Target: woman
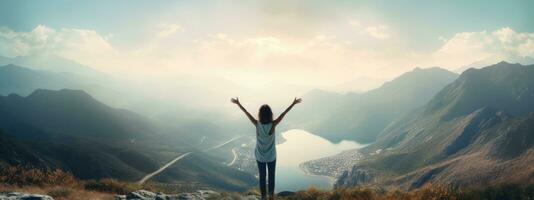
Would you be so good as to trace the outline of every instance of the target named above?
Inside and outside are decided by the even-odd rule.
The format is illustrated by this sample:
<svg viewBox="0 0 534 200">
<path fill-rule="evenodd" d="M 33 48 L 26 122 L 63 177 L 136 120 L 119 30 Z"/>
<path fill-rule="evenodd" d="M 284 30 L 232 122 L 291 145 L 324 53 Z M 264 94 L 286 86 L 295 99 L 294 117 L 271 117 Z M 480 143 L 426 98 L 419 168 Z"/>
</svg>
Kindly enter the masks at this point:
<svg viewBox="0 0 534 200">
<path fill-rule="evenodd" d="M 295 105 L 303 101 L 299 98 L 295 98 L 290 106 L 277 118 L 273 121 L 273 114 L 269 105 L 265 104 L 260 107 L 257 120 L 241 105 L 237 97 L 231 99 L 232 103 L 236 103 L 239 107 L 246 115 L 256 128 L 256 142 L 255 155 L 259 171 L 259 183 L 262 199 L 266 199 L 266 168 L 267 166 L 269 178 L 268 176 L 269 195 L 270 199 L 274 199 L 275 175 L 276 157 L 275 134 L 275 128 L 292 108 Z"/>
</svg>

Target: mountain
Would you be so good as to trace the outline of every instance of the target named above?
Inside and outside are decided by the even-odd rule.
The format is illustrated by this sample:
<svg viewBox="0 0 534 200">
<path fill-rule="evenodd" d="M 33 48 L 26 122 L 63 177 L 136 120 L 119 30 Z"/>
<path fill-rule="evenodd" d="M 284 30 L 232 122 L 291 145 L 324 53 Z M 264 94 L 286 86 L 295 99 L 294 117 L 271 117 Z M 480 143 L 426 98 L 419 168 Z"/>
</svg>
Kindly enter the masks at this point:
<svg viewBox="0 0 534 200">
<path fill-rule="evenodd" d="M 6 117 L 18 121 L 26 123 L 31 126 L 40 128 L 45 131 L 50 132 L 90 137 L 125 138 L 146 137 L 152 133 L 156 132 L 156 129 L 149 124 L 147 120 L 136 114 L 125 110 L 115 109 L 99 102 L 83 91 L 64 89 L 58 91 L 39 89 L 26 97 L 22 97 L 15 94 L 4 97 L 0 97 L 0 111 Z M 11 131 L 8 127 L 7 131 Z"/>
<path fill-rule="evenodd" d="M 14 93 L 23 96 L 27 96 L 35 90 L 40 89 L 58 90 L 63 89 L 70 89 L 83 90 L 89 93 L 93 96 L 109 105 L 120 107 L 126 107 L 131 108 L 133 104 L 145 104 L 149 101 L 138 102 L 143 98 L 148 98 L 146 94 L 138 91 L 128 84 L 120 81 L 108 76 L 101 74 L 90 76 L 81 75 L 70 72 L 60 72 L 41 70 L 36 70 L 29 67 L 22 67 L 18 65 L 10 64 L 4 66 L 0 66 L 0 95 L 8 95 Z"/>
<path fill-rule="evenodd" d="M 120 180 L 137 181 L 147 174 L 155 171 L 160 167 L 184 152 L 197 150 L 197 143 L 183 138 L 178 129 L 167 130 L 151 120 L 128 110 L 114 108 L 100 102 L 82 90 L 63 89 L 58 91 L 39 89 L 25 97 L 14 94 L 7 96 L 0 96 L 0 151 L 0 166 L 15 165 L 30 165 L 35 167 L 52 169 L 59 168 L 70 172 L 78 178 L 85 179 L 115 178 Z M 228 176 L 212 177 L 209 183 L 204 179 L 189 177 L 187 180 L 183 177 L 173 177 L 177 181 L 194 181 L 216 188 L 248 187 L 252 185 L 251 180 L 255 180 L 253 176 L 228 167 L 221 163 L 205 161 L 209 158 L 196 158 L 204 160 L 202 167 L 188 167 L 177 169 L 181 172 L 191 174 L 208 174 L 212 173 L 239 174 L 235 177 Z M 197 162 L 194 160 L 184 160 L 179 163 L 189 166 L 194 166 L 188 162 Z M 162 180 L 172 180 L 164 175 Z"/>
<path fill-rule="evenodd" d="M 68 59 L 52 54 L 37 54 L 33 55 L 23 56 L 18 56 L 14 58 L 0 57 L 0 65 L 5 65 L 12 64 L 22 66 L 28 66 L 35 70 L 47 71 L 51 72 L 60 73 L 64 73 L 77 74 L 83 76 L 91 77 L 95 77 L 102 76 L 103 74 L 89 67 Z"/>
<path fill-rule="evenodd" d="M 148 157 L 148 152 L 139 151 L 134 145 L 129 145 L 131 139 L 148 138 L 157 134 L 156 128 L 145 119 L 131 112 L 112 108 L 97 101 L 83 91 L 65 89 L 57 91 L 39 89 L 26 97 L 22 97 L 15 94 L 0 97 L 0 128 L 10 139 L 2 140 L 2 146 L 11 147 L 11 152 L 23 152 L 14 154 L 19 156 L 17 163 L 52 168 L 59 167 L 70 171 L 78 177 L 83 179 L 94 178 L 112 177 L 129 180 L 135 179 L 150 171 L 157 169 L 159 160 Z M 2 156 L 2 160 L 8 163 L 14 164 L 12 155 Z"/>
<path fill-rule="evenodd" d="M 479 70 L 475 69 L 470 69 L 463 73 L 461 77 L 438 94 L 429 104 L 426 111 L 428 113 L 442 113 L 445 120 L 470 113 L 485 106 L 502 109 L 505 112 L 514 115 L 519 115 L 534 109 L 534 87 L 534 81 L 531 76 L 534 71 L 534 69 L 528 66 L 523 66 L 519 64 L 511 64 L 502 62 Z"/>
<path fill-rule="evenodd" d="M 489 58 L 483 59 L 464 66 L 462 66 L 453 70 L 454 72 L 461 73 L 471 68 L 479 69 L 480 68 L 491 65 L 497 62 L 498 62 L 498 58 L 490 57 Z M 533 57 L 525 56 L 509 56 L 506 60 L 511 63 L 519 63 L 525 65 L 530 65 L 534 64 L 534 59 Z"/>
<path fill-rule="evenodd" d="M 40 89 L 58 90 L 67 88 L 87 91 L 97 98 L 115 106 L 122 105 L 128 100 L 125 99 L 134 99 L 132 98 L 126 98 L 124 92 L 120 92 L 123 86 L 110 77 L 104 75 L 100 76 L 94 76 L 90 77 L 68 72 L 57 72 L 42 70 L 37 70 L 12 64 L 9 64 L 4 66 L 0 66 L 0 95 L 8 95 L 14 93 L 23 96 L 27 96 L 35 90 Z M 126 91 L 131 91 L 129 90 L 123 89 Z"/>
<path fill-rule="evenodd" d="M 470 69 L 461 74 L 459 78 L 444 88 L 425 106 L 392 122 L 379 136 L 376 142 L 360 151 L 367 157 L 340 177 L 337 184 L 341 186 L 365 184 L 380 184 L 408 189 L 414 189 L 429 184 L 452 184 L 459 187 L 468 186 L 476 187 L 482 184 L 517 183 L 526 183 L 534 181 L 534 167 L 534 142 L 534 65 L 527 66 L 502 62 L 480 69 Z"/>
<path fill-rule="evenodd" d="M 315 90 L 302 97 L 307 102 L 297 109 L 288 117 L 292 127 L 305 129 L 330 140 L 336 142 L 343 140 L 355 140 L 362 143 L 369 143 L 375 141 L 377 135 L 395 118 L 415 108 L 422 106 L 446 85 L 452 82 L 458 75 L 440 68 L 435 67 L 424 69 L 416 68 L 384 84 L 379 88 L 363 93 L 349 93 L 344 95 L 336 94 Z"/>
<path fill-rule="evenodd" d="M 15 165 L 31 165 L 41 167 L 41 168 L 47 165 L 41 158 L 40 160 L 40 155 L 38 155 L 31 149 L 22 143 L 13 138 L 12 136 L 8 135 L 1 130 L 0 131 L 0 147 L 0 167 L 3 167 Z"/>
<path fill-rule="evenodd" d="M 51 89 L 61 89 L 66 88 L 70 86 L 69 88 L 75 88 L 80 87 L 80 84 L 66 76 L 63 76 L 59 74 L 43 71 L 37 71 L 11 64 L 3 66 L 0 66 L 0 95 L 7 95 L 13 93 L 21 95 L 28 95 L 36 89 L 40 88 Z"/>
</svg>

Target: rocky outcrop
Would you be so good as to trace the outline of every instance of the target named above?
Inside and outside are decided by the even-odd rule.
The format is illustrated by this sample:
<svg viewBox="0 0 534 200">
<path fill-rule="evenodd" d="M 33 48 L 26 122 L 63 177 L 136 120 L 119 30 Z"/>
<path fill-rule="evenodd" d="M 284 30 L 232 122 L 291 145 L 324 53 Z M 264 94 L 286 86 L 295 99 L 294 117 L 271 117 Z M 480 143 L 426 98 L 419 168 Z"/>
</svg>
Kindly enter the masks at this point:
<svg viewBox="0 0 534 200">
<path fill-rule="evenodd" d="M 35 194 L 31 194 L 14 192 L 9 192 L 11 193 L 0 193 L 0 200 L 55 200 L 51 197 L 46 195 Z"/>
<path fill-rule="evenodd" d="M 345 171 L 339 176 L 334 185 L 335 188 L 351 186 L 358 186 L 370 184 L 376 182 L 376 174 L 370 169 L 366 169 L 359 166 L 354 166 L 351 170 Z"/>
<path fill-rule="evenodd" d="M 116 195 L 115 198 L 117 200 L 195 200 L 218 199 L 225 199 L 223 195 L 217 192 L 210 190 L 199 190 L 195 192 L 190 193 L 170 194 L 156 193 L 144 190 L 140 190 L 138 191 L 132 192 L 126 195 Z M 253 195 L 244 196 L 240 197 L 240 199 L 247 200 L 257 200 L 260 198 Z"/>
</svg>

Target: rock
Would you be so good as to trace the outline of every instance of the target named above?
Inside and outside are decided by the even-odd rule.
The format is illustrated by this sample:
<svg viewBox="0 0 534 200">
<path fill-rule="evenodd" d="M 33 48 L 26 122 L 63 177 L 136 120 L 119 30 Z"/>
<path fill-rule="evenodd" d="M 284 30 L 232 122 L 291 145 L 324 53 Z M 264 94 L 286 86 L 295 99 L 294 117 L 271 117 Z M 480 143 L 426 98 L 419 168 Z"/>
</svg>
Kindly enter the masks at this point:
<svg viewBox="0 0 534 200">
<path fill-rule="evenodd" d="M 287 197 L 292 196 L 296 193 L 295 192 L 287 191 L 283 191 L 281 192 L 280 192 L 276 195 L 279 197 Z"/>
<path fill-rule="evenodd" d="M 199 190 L 195 192 L 191 193 L 170 194 L 158 193 L 157 194 L 149 191 L 143 190 L 132 192 L 126 195 L 116 195 L 115 198 L 117 200 L 198 200 L 213 199 L 217 199 L 221 197 L 220 193 L 210 190 Z"/>
<path fill-rule="evenodd" d="M 20 193 L 16 192 L 12 192 L 10 193 L 0 193 L 0 200 L 54 200 L 53 198 L 47 195 L 34 194 Z"/>
<path fill-rule="evenodd" d="M 261 198 L 261 197 L 254 195 L 249 195 L 245 196 L 241 199 L 244 200 L 260 200 Z"/>
<path fill-rule="evenodd" d="M 368 184 L 375 183 L 376 181 L 376 174 L 373 170 L 369 169 L 362 168 L 358 166 L 353 166 L 353 168 L 352 169 L 348 171 L 344 171 L 337 179 L 334 185 L 334 188 L 346 187 L 355 186 L 360 186 Z"/>
<path fill-rule="evenodd" d="M 127 200 L 128 199 L 145 200 L 151 200 L 156 199 L 156 194 L 152 192 L 144 190 L 137 190 L 139 191 L 132 192 L 126 195 Z"/>
</svg>

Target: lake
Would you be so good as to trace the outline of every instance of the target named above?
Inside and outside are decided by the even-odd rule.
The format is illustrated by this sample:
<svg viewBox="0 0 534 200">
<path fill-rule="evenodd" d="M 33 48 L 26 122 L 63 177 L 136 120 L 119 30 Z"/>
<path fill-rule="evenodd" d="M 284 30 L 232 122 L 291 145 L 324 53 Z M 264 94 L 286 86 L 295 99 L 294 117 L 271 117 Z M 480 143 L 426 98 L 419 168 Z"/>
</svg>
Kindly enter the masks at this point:
<svg viewBox="0 0 534 200">
<path fill-rule="evenodd" d="M 322 176 L 307 175 L 299 168 L 299 164 L 303 162 L 320 158 L 337 154 L 345 150 L 353 149 L 362 147 L 363 145 L 353 141 L 342 141 L 339 143 L 333 143 L 323 138 L 303 130 L 294 129 L 282 133 L 282 135 L 286 141 L 276 146 L 277 150 L 276 183 L 276 192 L 285 191 L 294 191 L 308 188 L 308 187 L 312 186 L 323 189 L 331 189 L 334 179 L 334 178 Z"/>
</svg>

